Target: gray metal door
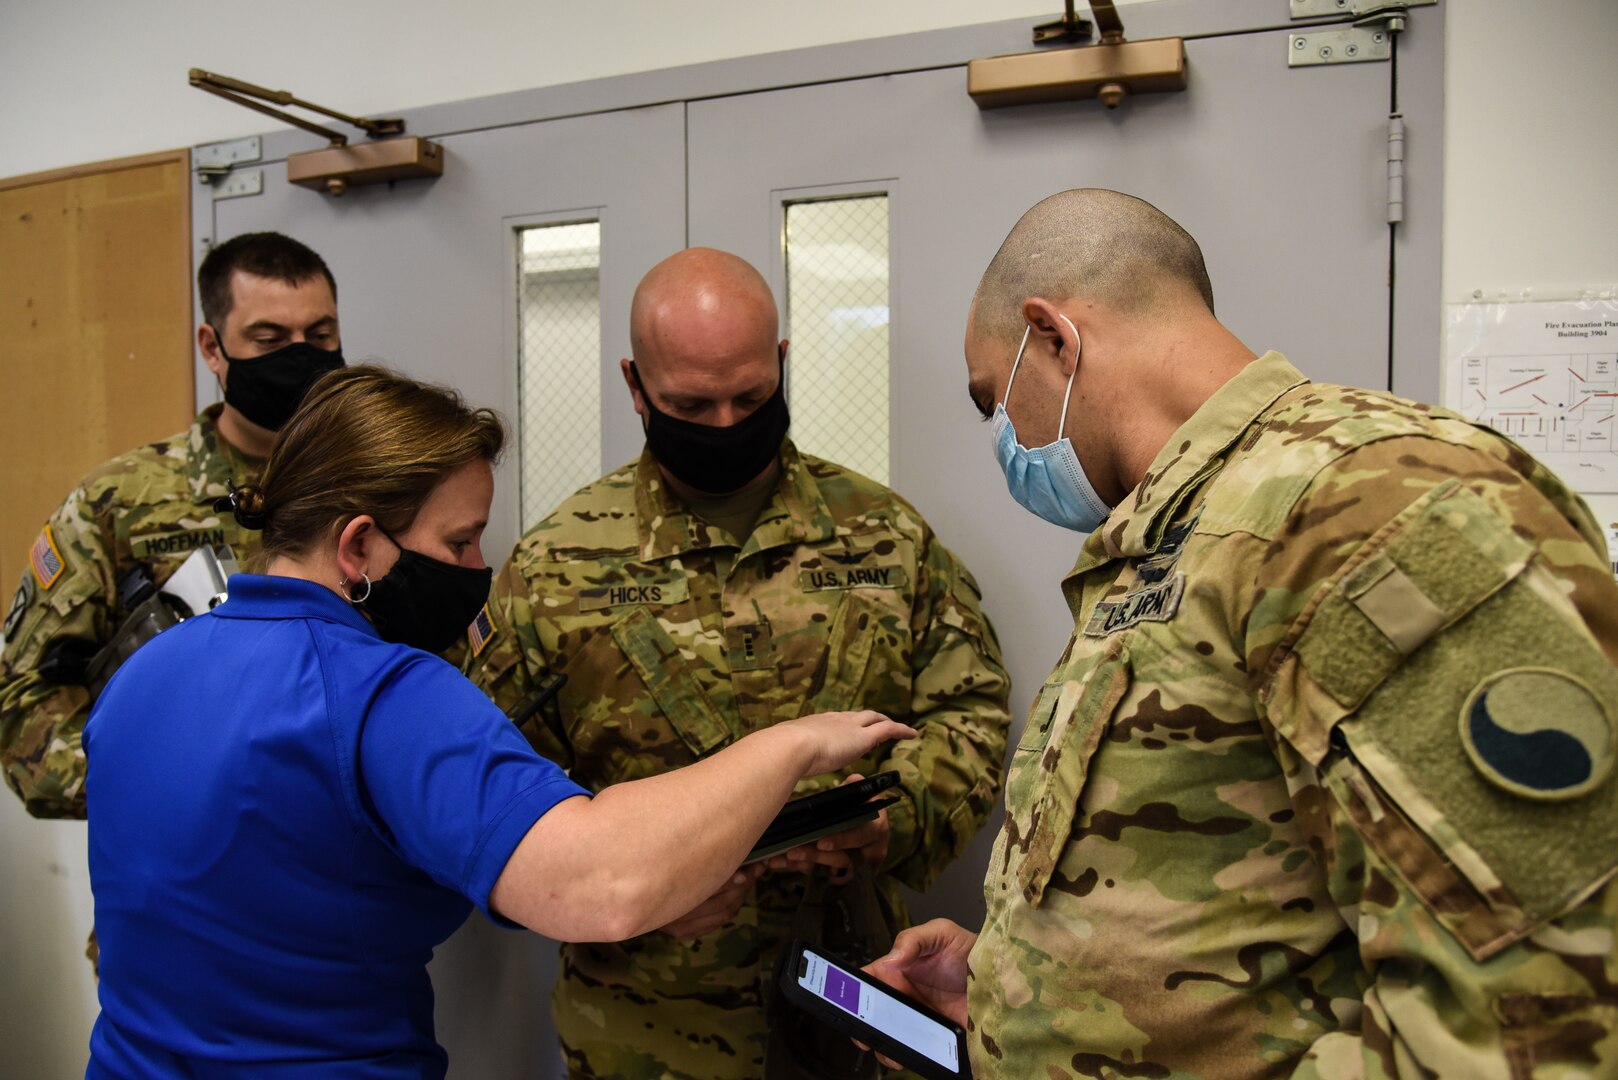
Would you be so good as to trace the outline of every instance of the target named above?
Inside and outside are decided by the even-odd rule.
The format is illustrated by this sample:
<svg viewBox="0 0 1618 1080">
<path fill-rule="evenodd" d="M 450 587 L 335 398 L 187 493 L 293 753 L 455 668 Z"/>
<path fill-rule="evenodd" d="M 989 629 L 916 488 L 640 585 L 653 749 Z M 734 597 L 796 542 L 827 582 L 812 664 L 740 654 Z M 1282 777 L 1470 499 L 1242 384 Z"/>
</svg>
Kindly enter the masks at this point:
<svg viewBox="0 0 1618 1080">
<path fill-rule="evenodd" d="M 345 354 L 351 362 L 374 358 L 413 375 L 452 384 L 474 402 L 498 407 L 515 426 L 519 403 L 516 364 L 518 227 L 587 218 L 601 221 L 600 324 L 602 357 L 628 356 L 628 307 L 638 278 L 651 264 L 684 245 L 684 123 L 681 105 L 665 105 L 448 134 L 411 126 L 445 146 L 446 172 L 436 180 L 355 188 L 338 198 L 286 184 L 283 148 L 308 149 L 310 137 L 294 134 L 267 138 L 266 152 L 283 157 L 252 166 L 263 170 L 263 195 L 201 203 L 200 235 L 220 241 L 243 232 L 270 228 L 299 238 L 323 254 L 338 281 Z M 615 364 L 601 364 L 601 474 L 638 454 L 643 437 L 632 410 L 616 407 L 625 396 Z M 517 510 L 517 447 L 512 446 L 502 465 L 484 551 L 497 565 L 520 534 Z M 199 380 L 199 399 L 208 400 L 216 391 L 205 369 Z"/>
<path fill-rule="evenodd" d="M 1188 41 L 1188 91 L 1129 99 L 1113 112 L 1091 102 L 979 111 L 966 94 L 965 70 L 954 66 L 694 102 L 688 107 L 690 242 L 736 251 L 764 270 L 784 298 L 783 206 L 797 200 L 877 191 L 888 195 L 891 276 L 889 413 L 891 485 L 914 503 L 978 577 L 1013 674 L 1015 727 L 1072 629 L 1057 583 L 1077 556 L 1081 538 L 1028 516 L 1009 497 L 991 453 L 989 435 L 966 398 L 962 343 L 967 307 L 982 270 L 1020 213 L 1044 196 L 1072 186 L 1109 187 L 1141 196 L 1168 212 L 1199 239 L 1207 258 L 1219 315 L 1254 350 L 1279 349 L 1316 379 L 1370 386 L 1389 386 L 1392 316 L 1386 150 L 1393 70 L 1386 62 L 1288 70 L 1286 4 L 1222 4 L 1224 25 L 1210 25 L 1208 6 L 1170 2 L 1123 9 L 1131 38 L 1204 34 Z M 994 824 L 915 908 L 975 926 L 981 919 L 981 884 Z M 1436 364 L 1436 295 L 1429 319 L 1409 335 L 1434 347 L 1419 363 Z M 1430 61 L 1442 41 L 1437 17 L 1416 20 Z M 1420 103 L 1435 120 L 1425 133 L 1436 138 L 1437 84 L 1429 78 Z M 1428 256 L 1436 282 L 1436 209 L 1426 223 Z M 1254 33 L 1256 13 L 1277 25 Z"/>
<path fill-rule="evenodd" d="M 612 112 L 452 134 L 412 122 L 412 129 L 443 143 L 447 154 L 445 174 L 437 181 L 354 189 L 338 199 L 286 184 L 284 163 L 272 155 L 309 147 L 307 136 L 279 135 L 265 138 L 264 195 L 201 203 L 197 232 L 221 240 L 245 231 L 273 228 L 303 240 L 324 255 L 338 280 L 345 353 L 351 362 L 375 357 L 398 369 L 455 386 L 472 401 L 497 407 L 515 425 L 519 408 L 516 365 L 517 227 L 589 218 L 601 221 L 600 289 L 602 357 L 628 356 L 628 317 L 633 288 L 646 267 L 684 244 L 684 128 L 682 107 L 674 105 Z M 560 1060 L 546 998 L 557 968 L 555 945 L 534 935 L 498 930 L 482 918 L 473 918 L 437 952 L 431 970 L 439 995 L 434 1019 L 458 1077 L 560 1075 Z M 615 365 L 602 363 L 601 473 L 638 454 L 642 439 Z M 496 566 L 518 537 L 518 446 L 512 444 L 502 465 L 483 551 Z M 216 393 L 210 377 L 199 383 L 199 399 Z"/>
<path fill-rule="evenodd" d="M 782 206 L 797 199 L 876 192 L 888 195 L 890 254 L 888 419 L 890 479 L 978 575 L 1008 656 L 1019 718 L 1071 629 L 1055 585 L 1076 556 L 1078 538 L 1032 519 L 1010 501 L 965 394 L 961 343 L 967 304 L 980 272 L 1021 210 L 1066 186 L 1111 186 L 1152 200 L 1187 226 L 1207 252 L 1221 317 L 1255 349 L 1278 348 L 1317 378 L 1386 386 L 1430 401 L 1437 391 L 1442 22 L 1439 10 L 1418 11 L 1400 41 L 1398 77 L 1389 63 L 1287 69 L 1288 0 L 1164 0 L 1123 9 L 1130 38 L 1185 35 L 1191 75 L 1188 92 L 1129 100 L 1112 113 L 1092 102 L 980 112 L 965 95 L 965 59 L 1026 48 L 1026 24 L 1001 23 L 750 58 L 429 107 L 409 113 L 410 129 L 447 147 L 446 175 L 435 181 L 356 189 L 337 200 L 285 184 L 284 155 L 313 146 L 308 135 L 284 132 L 264 137 L 263 195 L 195 203 L 194 234 L 203 242 L 258 228 L 282 230 L 307 241 L 328 259 L 339 281 L 346 352 L 456 385 L 471 398 L 517 416 L 516 228 L 587 217 L 600 219 L 601 472 L 638 454 L 642 437 L 613 362 L 628 352 L 628 305 L 639 274 L 688 242 L 732 249 L 762 268 L 783 297 Z M 473 919 L 434 959 L 438 1031 L 459 1076 L 557 1074 L 558 1057 L 542 994 L 556 973 L 553 946 Z M 976 924 L 993 824 L 916 909 Z M 1384 214 L 1388 110 L 1405 113 L 1410 174 L 1406 223 L 1391 235 Z M 485 553 L 499 561 L 519 534 L 515 453 L 501 473 Z M 199 364 L 199 398 L 215 393 Z"/>
</svg>

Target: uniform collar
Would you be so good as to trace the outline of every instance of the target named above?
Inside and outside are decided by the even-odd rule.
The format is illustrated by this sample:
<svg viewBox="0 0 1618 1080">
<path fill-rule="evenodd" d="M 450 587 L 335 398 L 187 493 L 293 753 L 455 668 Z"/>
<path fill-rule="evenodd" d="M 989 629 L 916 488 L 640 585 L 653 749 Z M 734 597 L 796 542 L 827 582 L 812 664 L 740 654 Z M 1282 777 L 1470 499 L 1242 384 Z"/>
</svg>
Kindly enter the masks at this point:
<svg viewBox="0 0 1618 1080">
<path fill-rule="evenodd" d="M 738 557 L 784 545 L 821 542 L 834 536 L 834 519 L 803 459 L 790 439 L 785 439 L 779 456 L 780 468 L 774 495 L 761 513 L 751 535 L 745 539 Z M 651 451 L 645 449 L 636 467 L 635 493 L 641 557 L 648 562 L 702 549 L 732 547 L 723 532 L 703 521 L 669 491 Z"/>
<path fill-rule="evenodd" d="M 1078 575 L 1112 559 L 1141 557 L 1155 551 L 1187 495 L 1220 468 L 1227 451 L 1280 396 L 1309 380 L 1279 353 L 1271 350 L 1246 366 L 1205 401 L 1190 418 L 1178 428 L 1154 460 L 1141 482 L 1114 511 L 1102 527 L 1090 536 L 1070 576 Z"/>
<path fill-rule="evenodd" d="M 192 499 L 198 503 L 210 502 L 229 493 L 231 483 L 243 484 L 256 482 L 263 470 L 264 461 L 247 457 L 220 435 L 217 423 L 224 404 L 216 403 L 199 413 L 187 431 L 187 452 L 186 475 Z"/>
<path fill-rule="evenodd" d="M 212 612 L 225 618 L 267 619 L 317 618 L 345 625 L 379 638 L 374 627 L 356 608 L 326 586 L 304 579 L 285 576 L 237 573 L 228 580 L 228 600 Z"/>
</svg>

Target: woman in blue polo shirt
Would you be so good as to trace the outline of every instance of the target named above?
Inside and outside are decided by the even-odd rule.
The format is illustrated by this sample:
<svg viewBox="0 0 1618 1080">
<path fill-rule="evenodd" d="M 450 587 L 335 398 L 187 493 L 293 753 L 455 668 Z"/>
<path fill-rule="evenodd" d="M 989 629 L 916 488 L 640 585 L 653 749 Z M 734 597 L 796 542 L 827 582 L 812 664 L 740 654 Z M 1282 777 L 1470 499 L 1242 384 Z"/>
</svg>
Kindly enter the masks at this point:
<svg viewBox="0 0 1618 1080">
<path fill-rule="evenodd" d="M 101 947 L 101 1014 L 92 1033 L 89 1077 L 439 1077 L 447 1060 L 434 1038 L 427 959 L 476 906 L 492 917 L 563 940 L 616 940 L 648 931 L 691 909 L 725 882 L 802 776 L 839 768 L 909 729 L 872 713 L 825 714 L 766 729 L 685 770 L 611 788 L 592 798 L 532 750 L 501 711 L 436 655 L 460 636 L 485 603 L 491 574 L 479 551 L 504 432 L 494 413 L 466 408 L 455 394 L 377 368 L 355 367 L 324 377 L 277 440 L 261 489 L 236 493 L 237 516 L 264 531 L 265 574 L 232 577 L 228 602 L 153 639 L 117 672 L 85 726 L 91 869 Z"/>
</svg>

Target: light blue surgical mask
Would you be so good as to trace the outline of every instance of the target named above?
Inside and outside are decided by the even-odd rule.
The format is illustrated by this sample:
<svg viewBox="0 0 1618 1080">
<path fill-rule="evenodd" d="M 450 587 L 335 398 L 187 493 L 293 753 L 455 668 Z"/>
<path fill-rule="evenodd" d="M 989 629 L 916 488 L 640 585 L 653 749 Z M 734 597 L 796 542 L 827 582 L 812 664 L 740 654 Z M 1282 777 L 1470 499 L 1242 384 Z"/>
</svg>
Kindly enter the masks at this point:
<svg viewBox="0 0 1618 1080">
<path fill-rule="evenodd" d="M 1026 329 L 1001 403 L 997 405 L 991 423 L 996 455 L 1013 498 L 1025 509 L 1054 524 L 1088 535 L 1100 526 L 1110 514 L 1110 507 L 1101 499 L 1087 477 L 1071 442 L 1063 436 L 1068 403 L 1077 369 L 1077 354 L 1064 398 L 1056 441 L 1034 450 L 1021 446 L 1005 406 L 1032 328 Z M 1060 315 L 1073 329 L 1077 343 L 1078 334 L 1070 319 Z"/>
</svg>

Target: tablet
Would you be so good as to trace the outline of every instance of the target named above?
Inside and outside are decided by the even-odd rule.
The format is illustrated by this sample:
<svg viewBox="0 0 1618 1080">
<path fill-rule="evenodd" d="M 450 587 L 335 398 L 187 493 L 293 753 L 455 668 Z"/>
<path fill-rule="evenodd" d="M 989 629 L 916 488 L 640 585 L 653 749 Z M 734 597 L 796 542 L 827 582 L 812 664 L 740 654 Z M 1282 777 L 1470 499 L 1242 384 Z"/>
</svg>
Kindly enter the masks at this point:
<svg viewBox="0 0 1618 1080">
<path fill-rule="evenodd" d="M 872 801 L 872 797 L 896 785 L 900 779 L 896 772 L 882 772 L 860 780 L 789 801 L 759 839 L 744 861 L 753 862 L 838 832 L 875 818 L 882 809 L 896 801 L 891 799 Z"/>
<path fill-rule="evenodd" d="M 969 1080 L 971 1073 L 964 1029 L 917 1000 L 899 992 L 860 970 L 858 966 L 829 957 L 814 947 L 795 940 L 787 955 L 781 971 L 781 987 L 788 1000 L 825 1024 L 854 1038 L 929 1080 Z"/>
<path fill-rule="evenodd" d="M 892 797 L 861 803 L 819 814 L 815 818 L 804 820 L 787 829 L 777 829 L 773 824 L 745 858 L 744 864 L 759 861 L 799 846 L 845 830 L 861 823 L 875 819 L 881 810 L 895 803 L 897 799 Z"/>
</svg>

